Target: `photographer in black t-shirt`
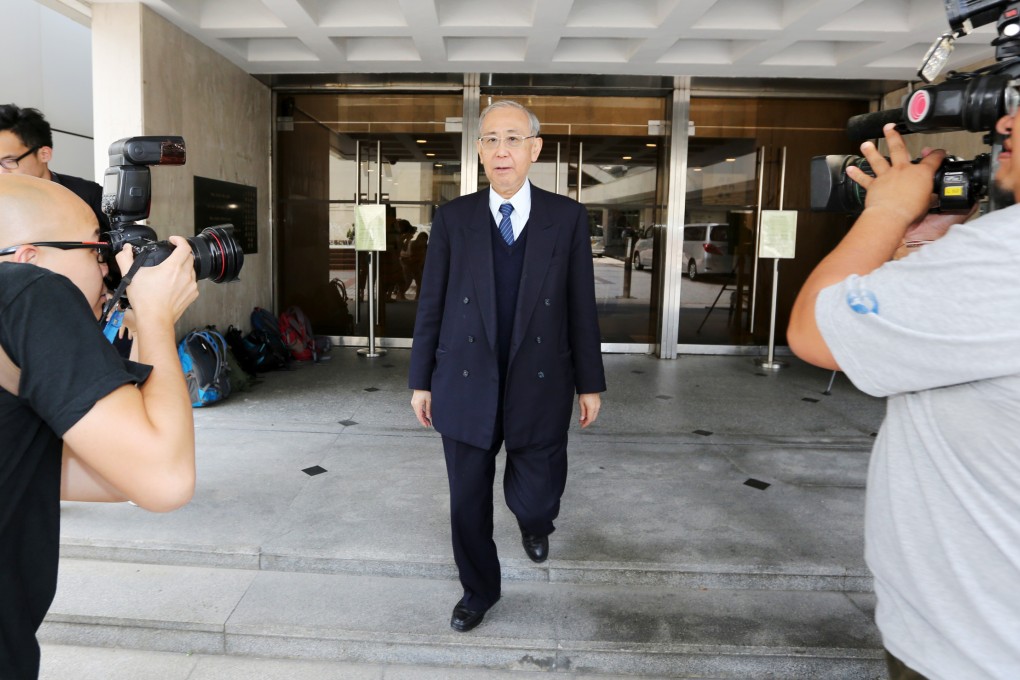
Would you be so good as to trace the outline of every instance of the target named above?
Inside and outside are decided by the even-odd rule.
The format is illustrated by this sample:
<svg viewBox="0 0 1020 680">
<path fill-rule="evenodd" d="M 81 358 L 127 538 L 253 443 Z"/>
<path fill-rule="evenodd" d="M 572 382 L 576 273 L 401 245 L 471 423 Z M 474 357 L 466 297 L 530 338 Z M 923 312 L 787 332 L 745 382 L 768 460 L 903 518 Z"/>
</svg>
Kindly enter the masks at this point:
<svg viewBox="0 0 1020 680">
<path fill-rule="evenodd" d="M 134 311 L 134 328 L 140 364 L 121 359 L 99 330 L 98 319 L 107 293 L 103 283 L 109 246 L 97 242 L 100 227 L 88 206 L 59 184 L 32 177 L 0 174 L 0 430 L 5 441 L 0 449 L 0 678 L 36 678 L 40 651 L 34 636 L 55 594 L 59 535 L 59 500 L 130 501 L 152 511 L 170 511 L 190 501 L 195 484 L 194 431 L 190 402 L 175 347 L 174 323 L 198 294 L 191 250 L 181 237 L 170 237 L 178 249 L 159 266 L 140 268 L 128 289 Z M 123 271 L 130 269 L 132 254 L 128 247 L 116 256 Z"/>
</svg>

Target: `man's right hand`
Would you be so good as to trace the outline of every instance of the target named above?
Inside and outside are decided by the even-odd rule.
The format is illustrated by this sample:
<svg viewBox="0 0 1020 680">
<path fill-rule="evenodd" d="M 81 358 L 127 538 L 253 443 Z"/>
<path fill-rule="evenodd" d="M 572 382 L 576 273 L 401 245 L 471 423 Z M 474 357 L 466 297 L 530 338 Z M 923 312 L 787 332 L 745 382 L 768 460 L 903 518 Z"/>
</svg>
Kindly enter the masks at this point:
<svg viewBox="0 0 1020 680">
<path fill-rule="evenodd" d="M 932 150 L 926 149 L 921 161 L 914 163 L 901 135 L 889 123 L 884 130 L 889 156 L 888 161 L 870 140 L 861 145 L 861 153 L 867 159 L 875 176 L 869 175 L 856 166 L 847 168 L 847 176 L 867 191 L 864 210 L 873 212 L 881 211 L 890 224 L 890 228 L 901 228 L 904 232 L 908 226 L 915 224 L 927 214 L 931 205 L 934 174 L 946 156 L 945 151 L 940 149 Z"/>
<path fill-rule="evenodd" d="M 185 310 L 199 296 L 191 247 L 182 236 L 171 236 L 169 240 L 175 247 L 173 253 L 159 265 L 142 267 L 136 272 L 127 290 L 127 294 L 136 313 L 138 326 L 142 326 L 150 319 L 157 323 L 173 325 L 181 316 Z M 134 258 L 132 249 L 125 246 L 117 256 L 118 264 L 123 272 L 129 271 Z"/>
<path fill-rule="evenodd" d="M 418 420 L 423 426 L 427 428 L 432 426 L 431 409 L 431 392 L 426 390 L 413 390 L 411 405 Z"/>
</svg>

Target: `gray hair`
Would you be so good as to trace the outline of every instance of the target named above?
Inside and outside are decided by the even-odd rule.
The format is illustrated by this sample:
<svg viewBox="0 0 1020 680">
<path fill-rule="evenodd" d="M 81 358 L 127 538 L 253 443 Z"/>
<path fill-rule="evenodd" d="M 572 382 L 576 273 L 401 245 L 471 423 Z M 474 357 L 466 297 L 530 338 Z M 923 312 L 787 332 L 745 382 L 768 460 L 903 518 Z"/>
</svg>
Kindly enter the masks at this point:
<svg viewBox="0 0 1020 680">
<path fill-rule="evenodd" d="M 479 116 L 479 129 L 481 129 L 482 120 L 493 110 L 503 108 L 510 108 L 519 110 L 525 113 L 529 121 L 530 133 L 537 137 L 540 133 L 540 123 L 538 117 L 530 110 L 516 101 L 507 99 L 495 101 L 484 109 Z"/>
</svg>

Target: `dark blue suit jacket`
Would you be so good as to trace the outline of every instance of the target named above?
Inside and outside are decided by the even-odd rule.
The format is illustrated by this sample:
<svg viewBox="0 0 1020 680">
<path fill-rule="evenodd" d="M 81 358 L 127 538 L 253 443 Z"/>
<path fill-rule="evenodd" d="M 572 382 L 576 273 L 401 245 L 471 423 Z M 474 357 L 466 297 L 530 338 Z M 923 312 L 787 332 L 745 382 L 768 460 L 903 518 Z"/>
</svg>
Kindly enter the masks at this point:
<svg viewBox="0 0 1020 680">
<path fill-rule="evenodd" d="M 508 449 L 558 441 L 567 433 L 575 394 L 602 392 L 606 389 L 594 292 L 594 277 L 587 212 L 580 202 L 531 186 L 532 202 L 524 260 L 516 308 L 504 396 L 504 439 Z M 483 449 L 492 446 L 498 417 L 499 379 L 492 239 L 494 230 L 486 189 L 454 200 L 437 210 L 429 240 L 412 346 L 409 388 L 432 391 L 432 418 L 434 427 L 445 436 Z"/>
</svg>

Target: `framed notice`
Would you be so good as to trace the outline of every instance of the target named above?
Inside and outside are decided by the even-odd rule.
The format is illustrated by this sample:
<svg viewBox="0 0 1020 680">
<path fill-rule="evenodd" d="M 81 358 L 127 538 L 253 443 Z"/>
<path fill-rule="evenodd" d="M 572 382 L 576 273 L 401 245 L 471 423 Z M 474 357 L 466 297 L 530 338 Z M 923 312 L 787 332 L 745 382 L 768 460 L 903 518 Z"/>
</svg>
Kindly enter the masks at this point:
<svg viewBox="0 0 1020 680">
<path fill-rule="evenodd" d="M 194 176 L 194 203 L 195 235 L 199 234 L 205 227 L 228 225 L 233 225 L 233 235 L 245 254 L 256 254 L 258 250 L 257 209 L 257 187 Z"/>
<path fill-rule="evenodd" d="M 386 251 L 386 206 L 382 204 L 357 205 L 355 217 L 355 250 L 360 251 Z"/>
<path fill-rule="evenodd" d="M 758 254 L 759 258 L 780 259 L 791 259 L 795 257 L 797 211 L 791 210 L 762 210 L 761 215 L 761 227 Z"/>
</svg>

